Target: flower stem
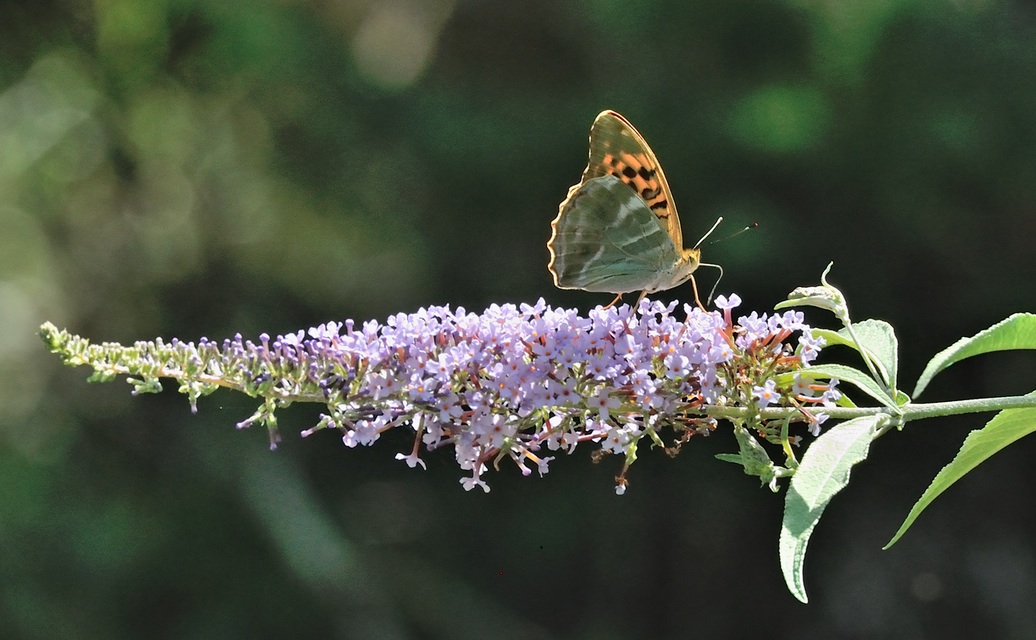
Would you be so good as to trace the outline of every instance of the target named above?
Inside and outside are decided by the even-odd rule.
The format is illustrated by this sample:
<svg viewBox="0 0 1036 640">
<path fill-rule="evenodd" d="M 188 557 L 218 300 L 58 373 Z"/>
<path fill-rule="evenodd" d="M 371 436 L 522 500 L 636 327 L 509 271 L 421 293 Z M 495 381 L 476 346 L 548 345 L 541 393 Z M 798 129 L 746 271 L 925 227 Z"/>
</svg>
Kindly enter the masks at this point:
<svg viewBox="0 0 1036 640">
<path fill-rule="evenodd" d="M 1036 395 L 1026 395 L 973 399 L 931 403 L 915 403 L 907 404 L 902 407 L 902 421 L 906 421 L 961 414 L 999 411 L 1007 409 L 1036 407 Z M 701 407 L 703 412 L 713 417 L 722 418 L 745 418 L 755 415 L 767 420 L 780 419 L 796 415 L 799 410 L 795 408 L 777 408 L 755 409 L 747 407 L 710 406 Z M 849 419 L 864 416 L 869 416 L 890 412 L 886 407 L 828 407 L 823 410 L 832 419 Z"/>
</svg>

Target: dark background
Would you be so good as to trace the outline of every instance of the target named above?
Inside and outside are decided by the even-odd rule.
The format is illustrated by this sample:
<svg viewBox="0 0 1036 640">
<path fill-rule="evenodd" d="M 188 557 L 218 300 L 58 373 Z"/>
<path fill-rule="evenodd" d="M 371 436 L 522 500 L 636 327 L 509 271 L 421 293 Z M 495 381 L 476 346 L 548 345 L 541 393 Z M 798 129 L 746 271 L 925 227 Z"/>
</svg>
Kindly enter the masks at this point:
<svg viewBox="0 0 1036 640">
<path fill-rule="evenodd" d="M 915 423 L 880 440 L 816 530 L 806 565 L 811 604 L 799 605 L 784 589 L 776 555 L 782 500 L 713 455 L 736 448 L 728 430 L 690 446 L 674 461 L 655 450 L 640 456 L 627 496 L 614 496 L 615 459 L 593 466 L 586 450 L 556 461 L 544 479 L 522 478 L 510 467 L 488 476 L 492 493 L 464 492 L 449 452 L 427 456 L 428 472 L 412 471 L 391 458 L 410 446 L 407 434 L 389 434 L 371 449 L 347 450 L 334 433 L 298 438 L 316 419 L 317 407 L 297 406 L 280 413 L 285 442 L 271 454 L 262 430 L 234 431 L 254 406 L 229 392 L 205 398 L 195 416 L 177 393 L 131 399 L 125 384 L 93 385 L 46 353 L 33 333 L 45 319 L 97 340 L 276 334 L 346 317 L 362 320 L 444 303 L 480 311 L 487 304 L 536 300 L 585 309 L 608 300 L 598 295 L 555 290 L 546 269 L 549 222 L 585 164 L 587 130 L 600 109 L 615 108 L 637 125 L 664 163 L 690 244 L 721 214 L 730 220 L 718 236 L 757 221 L 760 231 L 705 249 L 705 259 L 727 268 L 719 292 L 739 292 L 746 310 L 766 311 L 796 286 L 815 284 L 828 261 L 857 318 L 885 318 L 899 331 L 906 391 L 934 352 L 1017 311 L 1034 311 L 1036 211 L 1036 10 L 1031 3 L 958 0 L 660 2 L 419 0 L 241 2 L 110 0 L 102 2 L 0 2 L 0 637 L 21 638 L 629 638 L 732 637 L 857 638 L 1036 637 L 1032 440 L 1024 440 L 994 458 L 938 500 L 897 546 L 881 551 L 913 503 L 982 416 Z M 962 364 L 937 378 L 925 400 L 1027 393 L 1036 377 L 1031 355 L 998 354 Z M 685 287 L 658 296 L 688 299 Z"/>
</svg>

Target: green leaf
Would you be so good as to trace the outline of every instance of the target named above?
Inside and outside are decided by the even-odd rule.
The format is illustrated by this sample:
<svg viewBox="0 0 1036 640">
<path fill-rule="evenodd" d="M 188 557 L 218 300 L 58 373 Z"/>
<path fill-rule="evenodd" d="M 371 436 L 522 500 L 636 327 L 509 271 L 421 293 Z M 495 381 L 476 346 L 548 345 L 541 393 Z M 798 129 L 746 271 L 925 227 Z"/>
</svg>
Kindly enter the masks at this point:
<svg viewBox="0 0 1036 640">
<path fill-rule="evenodd" d="M 1002 449 L 1036 430 L 1036 408 L 1002 410 L 981 429 L 972 431 L 965 440 L 960 450 L 952 461 L 939 472 L 921 497 L 914 505 L 899 529 L 883 549 L 888 549 L 906 532 L 925 508 L 930 504 L 944 491 L 970 471 Z"/>
<path fill-rule="evenodd" d="M 779 544 L 781 568 L 787 585 L 792 594 L 803 603 L 807 602 L 803 578 L 803 567 L 807 543 L 830 499 L 848 484 L 851 467 L 866 458 L 872 437 L 878 426 L 888 418 L 884 415 L 855 418 L 832 427 L 815 440 L 807 450 L 789 485 Z"/>
<path fill-rule="evenodd" d="M 963 338 L 934 356 L 926 366 L 916 385 L 913 395 L 915 399 L 928 385 L 934 376 L 958 361 L 977 355 L 990 352 L 1019 349 L 1036 349 L 1036 314 L 1018 313 L 968 338 Z"/>
<path fill-rule="evenodd" d="M 743 459 L 741 454 L 719 453 L 721 454 L 715 454 L 714 457 L 719 460 L 736 464 L 739 466 L 744 467 Z"/>
<path fill-rule="evenodd" d="M 716 454 L 718 459 L 730 462 L 736 462 L 743 466 L 744 474 L 759 477 L 763 484 L 767 484 L 774 480 L 776 476 L 775 466 L 766 451 L 751 433 L 745 427 L 737 425 L 734 428 L 734 433 L 739 445 L 739 454 Z"/>
<path fill-rule="evenodd" d="M 855 345 L 850 337 L 843 336 L 841 332 L 829 329 L 814 328 L 810 329 L 814 336 L 818 336 L 824 338 L 825 342 L 825 348 L 834 345 L 843 345 L 851 347 L 855 349 Z"/>
<path fill-rule="evenodd" d="M 869 319 L 853 324 L 853 330 L 865 349 L 881 372 L 890 388 L 896 389 L 898 370 L 898 342 L 893 327 L 885 321 Z M 849 334 L 847 329 L 842 329 L 839 333 Z"/>
<path fill-rule="evenodd" d="M 887 407 L 899 413 L 899 407 L 894 399 L 890 398 L 870 375 L 860 370 L 843 365 L 835 364 L 827 364 L 808 367 L 799 371 L 801 376 L 815 378 L 835 378 L 852 384 L 880 402 Z"/>
<path fill-rule="evenodd" d="M 898 373 L 898 341 L 895 335 L 893 327 L 885 321 L 877 320 L 866 320 L 853 324 L 853 328 L 863 348 L 874 364 L 890 388 L 896 388 Z M 859 350 L 848 330 L 844 328 L 836 332 L 831 330 L 815 329 L 811 332 L 816 336 L 823 337 L 828 346 L 835 345 L 844 345 Z"/>
</svg>

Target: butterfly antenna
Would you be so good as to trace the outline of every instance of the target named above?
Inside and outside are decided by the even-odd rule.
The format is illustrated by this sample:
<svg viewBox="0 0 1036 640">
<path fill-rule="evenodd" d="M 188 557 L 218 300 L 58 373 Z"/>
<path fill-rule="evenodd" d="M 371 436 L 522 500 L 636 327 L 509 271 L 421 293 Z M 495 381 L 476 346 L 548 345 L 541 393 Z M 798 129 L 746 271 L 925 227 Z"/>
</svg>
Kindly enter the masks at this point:
<svg viewBox="0 0 1036 640">
<path fill-rule="evenodd" d="M 711 304 L 714 295 L 719 283 L 722 278 L 724 273 L 723 269 L 720 265 L 708 263 L 700 263 L 699 266 L 704 266 L 717 268 L 720 272 L 709 294 L 706 304 Z M 759 227 L 758 222 L 756 222 L 728 236 L 713 241 L 708 244 L 712 245 L 724 240 L 728 240 L 748 231 Z M 722 220 L 721 216 L 709 231 L 699 242 L 695 247 L 701 244 L 716 228 Z"/>
<path fill-rule="evenodd" d="M 713 245 L 723 241 L 729 240 L 738 236 L 746 232 L 759 227 L 759 223 L 756 222 L 730 235 L 712 241 L 708 244 Z"/>
<path fill-rule="evenodd" d="M 694 246 L 694 248 L 698 248 L 715 230 L 723 220 L 720 216 L 710 229 Z"/>
</svg>

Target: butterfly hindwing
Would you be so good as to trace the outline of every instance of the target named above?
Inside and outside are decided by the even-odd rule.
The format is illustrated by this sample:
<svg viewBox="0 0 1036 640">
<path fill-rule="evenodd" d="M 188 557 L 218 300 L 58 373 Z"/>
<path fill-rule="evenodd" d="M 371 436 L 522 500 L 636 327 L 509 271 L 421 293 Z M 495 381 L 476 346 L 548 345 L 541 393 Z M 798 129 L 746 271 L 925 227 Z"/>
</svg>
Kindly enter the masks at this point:
<svg viewBox="0 0 1036 640">
<path fill-rule="evenodd" d="M 552 226 L 555 231 L 549 245 L 552 257 L 549 267 L 558 287 L 600 292 L 621 293 L 656 289 L 661 274 L 665 274 L 680 257 L 664 225 L 639 195 L 631 190 L 624 181 L 610 174 L 588 179 L 572 188 Z"/>
<path fill-rule="evenodd" d="M 603 111 L 596 118 L 591 128 L 589 161 L 582 178 L 583 182 L 604 175 L 614 175 L 626 184 L 643 199 L 648 207 L 663 223 L 678 253 L 682 251 L 683 243 L 681 225 L 670 189 L 659 162 L 642 135 L 621 115 L 613 111 Z"/>
</svg>

